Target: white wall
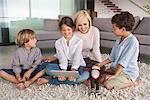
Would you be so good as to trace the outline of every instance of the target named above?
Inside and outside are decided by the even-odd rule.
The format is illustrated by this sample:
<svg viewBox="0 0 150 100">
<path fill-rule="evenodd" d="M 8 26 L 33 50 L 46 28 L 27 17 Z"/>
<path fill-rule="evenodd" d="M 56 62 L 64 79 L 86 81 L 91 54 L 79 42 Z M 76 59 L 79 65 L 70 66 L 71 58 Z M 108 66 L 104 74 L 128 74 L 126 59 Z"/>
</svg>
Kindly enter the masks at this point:
<svg viewBox="0 0 150 100">
<path fill-rule="evenodd" d="M 128 11 L 134 15 L 135 16 L 140 16 L 141 18 L 146 17 L 150 17 L 150 14 L 147 13 L 142 10 L 130 2 L 131 1 L 125 0 L 109 0 L 111 1 L 122 9 L 122 11 Z M 103 18 L 107 17 L 111 17 L 116 13 L 114 13 L 110 11 L 106 8 L 105 7 L 99 0 L 94 0 L 96 1 L 95 4 L 95 11 L 99 12 L 98 13 L 98 17 L 103 17 Z"/>
</svg>

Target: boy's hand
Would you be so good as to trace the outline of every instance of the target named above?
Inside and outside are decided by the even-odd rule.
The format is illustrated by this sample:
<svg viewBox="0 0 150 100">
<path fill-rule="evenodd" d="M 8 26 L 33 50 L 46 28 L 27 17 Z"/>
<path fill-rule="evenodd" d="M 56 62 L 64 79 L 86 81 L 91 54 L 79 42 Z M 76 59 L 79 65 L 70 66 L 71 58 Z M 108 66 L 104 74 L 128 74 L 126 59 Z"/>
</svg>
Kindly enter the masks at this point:
<svg viewBox="0 0 150 100">
<path fill-rule="evenodd" d="M 16 77 L 19 82 L 22 82 L 22 78 L 20 77 Z"/>
<path fill-rule="evenodd" d="M 26 72 L 25 73 L 23 77 L 23 80 L 28 80 L 30 78 L 31 72 L 29 70 Z"/>
<path fill-rule="evenodd" d="M 105 80 L 109 80 L 117 77 L 116 75 L 106 75 L 106 76 Z"/>
<path fill-rule="evenodd" d="M 23 77 L 23 79 L 29 80 L 28 79 L 30 78 L 31 74 L 34 70 L 34 68 L 31 68 L 27 71 L 26 71 Z"/>
<path fill-rule="evenodd" d="M 30 86 L 33 82 L 32 80 L 28 80 L 27 82 L 26 80 L 24 84 L 26 88 Z"/>
<path fill-rule="evenodd" d="M 20 82 L 22 82 L 22 79 L 19 73 L 16 73 L 16 79 Z"/>
<path fill-rule="evenodd" d="M 100 68 L 104 65 L 102 63 L 98 63 L 94 65 L 101 67 Z"/>
<path fill-rule="evenodd" d="M 42 62 L 49 62 L 53 61 L 57 59 L 58 58 L 53 55 L 49 56 L 43 56 L 42 58 Z"/>
<path fill-rule="evenodd" d="M 94 66 L 93 64 L 92 69 L 100 70 L 100 67 L 95 65 Z"/>
</svg>

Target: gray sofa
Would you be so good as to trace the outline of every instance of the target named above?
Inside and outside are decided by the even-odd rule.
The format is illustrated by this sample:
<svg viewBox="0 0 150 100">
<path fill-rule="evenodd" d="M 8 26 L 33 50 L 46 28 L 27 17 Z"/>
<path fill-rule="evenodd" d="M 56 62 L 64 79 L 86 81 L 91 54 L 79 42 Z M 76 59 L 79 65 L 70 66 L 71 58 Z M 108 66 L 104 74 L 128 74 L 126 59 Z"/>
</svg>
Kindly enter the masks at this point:
<svg viewBox="0 0 150 100">
<path fill-rule="evenodd" d="M 44 22 L 44 30 L 39 30 L 37 31 L 35 30 L 37 34 L 37 40 L 38 38 L 37 46 L 40 48 L 47 48 L 54 47 L 54 44 L 56 40 L 62 36 L 60 33 L 58 25 L 59 21 L 63 16 L 59 16 L 59 19 L 44 19 L 43 24 Z M 150 55 L 150 27 L 149 29 L 150 23 L 150 17 L 144 17 L 141 21 L 139 17 L 135 17 L 135 24 L 133 28 L 132 33 L 138 38 L 140 45 L 140 52 L 141 54 Z M 112 47 L 115 41 L 116 37 L 113 33 L 112 30 L 111 22 L 111 18 L 99 18 L 95 17 L 93 20 L 93 25 L 99 28 L 100 32 L 100 43 L 101 47 L 113 48 Z"/>
<path fill-rule="evenodd" d="M 37 35 L 37 46 L 40 48 L 53 48 L 54 46 L 55 41 L 59 38 L 61 37 L 61 36 L 58 25 L 59 21 L 60 20 L 54 19 L 45 19 L 43 20 L 44 26 L 44 30 L 35 30 L 35 31 Z"/>
<path fill-rule="evenodd" d="M 150 17 L 145 17 L 141 20 L 140 21 L 140 17 L 136 16 L 135 19 L 135 24 L 133 28 L 132 33 L 136 36 L 139 41 L 140 45 L 140 52 L 141 54 L 150 55 L 150 26 L 149 28 L 150 24 Z M 112 31 L 111 22 L 111 18 L 96 18 L 96 16 L 93 20 L 93 25 L 99 28 L 100 32 L 100 41 L 101 47 L 113 48 L 112 47 L 115 41 L 116 37 L 113 33 Z"/>
<path fill-rule="evenodd" d="M 56 40 L 62 36 L 59 30 L 59 21 L 64 17 L 66 16 L 64 15 L 59 15 L 58 18 L 60 19 L 44 19 L 43 22 L 43 27 L 44 25 L 43 30 L 35 30 L 35 31 L 37 35 L 37 41 L 38 39 L 37 43 L 37 46 L 40 48 L 53 48 Z M 72 17 L 71 15 L 70 17 Z"/>
</svg>

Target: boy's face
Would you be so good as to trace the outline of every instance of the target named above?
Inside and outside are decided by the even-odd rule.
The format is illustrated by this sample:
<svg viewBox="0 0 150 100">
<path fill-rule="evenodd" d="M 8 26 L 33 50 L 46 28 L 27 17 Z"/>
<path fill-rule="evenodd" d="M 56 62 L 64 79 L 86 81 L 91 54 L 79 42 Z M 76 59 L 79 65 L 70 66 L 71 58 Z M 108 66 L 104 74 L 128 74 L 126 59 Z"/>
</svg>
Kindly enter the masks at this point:
<svg viewBox="0 0 150 100">
<path fill-rule="evenodd" d="M 64 24 L 61 26 L 61 33 L 63 33 L 63 35 L 65 38 L 66 39 L 71 39 L 73 35 L 73 29 L 70 27 Z"/>
<path fill-rule="evenodd" d="M 119 29 L 119 26 L 118 28 L 116 24 L 112 24 L 112 29 L 113 33 L 117 36 L 122 36 L 123 34 L 123 30 L 124 32 L 123 28 Z"/>
<path fill-rule="evenodd" d="M 36 37 L 32 37 L 29 41 L 30 42 L 25 43 L 25 46 L 27 46 L 31 48 L 36 47 L 36 43 L 37 41 Z"/>
</svg>

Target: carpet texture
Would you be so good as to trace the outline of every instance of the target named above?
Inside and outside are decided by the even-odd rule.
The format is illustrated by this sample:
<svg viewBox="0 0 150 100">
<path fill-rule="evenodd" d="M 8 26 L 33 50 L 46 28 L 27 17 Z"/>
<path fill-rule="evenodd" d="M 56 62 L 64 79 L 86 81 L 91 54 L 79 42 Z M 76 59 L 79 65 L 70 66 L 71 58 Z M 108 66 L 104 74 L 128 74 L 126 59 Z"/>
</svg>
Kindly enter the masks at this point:
<svg viewBox="0 0 150 100">
<path fill-rule="evenodd" d="M 143 63 L 138 62 L 138 63 L 140 70 L 140 77 L 141 81 L 139 85 L 126 90 L 115 90 L 109 91 L 102 87 L 100 87 L 99 95 L 95 96 L 94 94 L 89 94 L 89 90 L 84 84 L 76 85 L 58 85 L 60 86 L 51 85 L 47 84 L 39 86 L 35 83 L 28 88 L 24 90 L 18 90 L 15 85 L 9 82 L 4 80 L 5 79 L 0 78 L 0 100 L 150 100 L 150 65 Z M 103 59 L 107 58 L 108 55 L 104 54 L 102 56 Z"/>
</svg>

